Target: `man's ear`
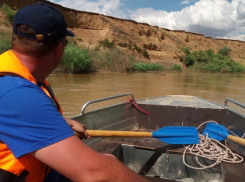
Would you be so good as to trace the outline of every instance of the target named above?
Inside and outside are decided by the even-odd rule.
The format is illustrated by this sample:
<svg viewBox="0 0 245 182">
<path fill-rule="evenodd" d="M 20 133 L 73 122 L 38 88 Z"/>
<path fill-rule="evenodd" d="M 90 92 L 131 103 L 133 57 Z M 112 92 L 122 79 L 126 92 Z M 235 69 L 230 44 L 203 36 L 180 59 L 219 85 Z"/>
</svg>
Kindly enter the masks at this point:
<svg viewBox="0 0 245 182">
<path fill-rule="evenodd" d="M 54 48 L 54 56 L 58 58 L 59 58 L 63 56 L 64 48 L 64 44 L 65 43 L 61 42 Z"/>
</svg>

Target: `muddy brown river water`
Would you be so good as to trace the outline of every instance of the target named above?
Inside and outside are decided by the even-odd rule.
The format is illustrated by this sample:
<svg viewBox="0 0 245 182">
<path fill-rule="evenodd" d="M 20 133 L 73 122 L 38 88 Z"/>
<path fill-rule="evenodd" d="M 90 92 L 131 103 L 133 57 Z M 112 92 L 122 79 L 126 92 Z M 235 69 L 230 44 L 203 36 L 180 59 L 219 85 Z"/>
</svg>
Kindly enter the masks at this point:
<svg viewBox="0 0 245 182">
<path fill-rule="evenodd" d="M 129 92 L 133 93 L 136 100 L 138 99 L 162 96 L 167 95 L 190 95 L 213 101 L 224 106 L 224 101 L 226 98 L 230 98 L 242 103 L 245 104 L 245 74 L 226 74 L 180 73 L 166 73 L 162 74 L 146 73 L 120 74 L 103 72 L 105 73 L 86 74 L 78 75 L 59 74 L 61 75 L 49 75 L 48 80 L 53 89 L 53 90 L 63 109 L 63 115 L 67 117 L 77 115 L 79 114 L 83 105 L 88 101 L 120 94 Z M 103 102 L 89 106 L 86 111 L 92 110 L 97 108 L 104 107 L 107 105 L 114 104 L 113 102 L 121 102 L 113 100 L 111 101 Z M 228 105 L 229 107 L 233 107 L 240 112 L 245 112 L 245 109 L 238 107 Z M 121 98 L 122 102 L 127 102 L 129 97 Z"/>
</svg>

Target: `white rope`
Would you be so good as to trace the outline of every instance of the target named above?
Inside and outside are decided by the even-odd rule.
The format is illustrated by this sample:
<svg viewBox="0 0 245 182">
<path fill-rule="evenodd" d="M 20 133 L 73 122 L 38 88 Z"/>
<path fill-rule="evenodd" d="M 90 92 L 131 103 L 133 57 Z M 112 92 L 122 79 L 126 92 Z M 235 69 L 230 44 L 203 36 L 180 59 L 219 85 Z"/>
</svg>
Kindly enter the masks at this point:
<svg viewBox="0 0 245 182">
<path fill-rule="evenodd" d="M 222 162 L 235 163 L 239 163 L 243 162 L 243 157 L 239 155 L 232 152 L 229 148 L 218 141 L 214 139 L 210 138 L 209 139 L 207 133 L 205 136 L 201 134 L 199 134 L 199 139 L 200 143 L 198 144 L 188 145 L 185 149 L 183 155 L 183 163 L 190 168 L 195 169 L 204 169 L 211 168 L 221 163 Z M 186 152 L 188 152 L 194 155 L 198 164 L 201 167 L 196 167 L 188 165 L 185 160 L 186 156 Z M 214 161 L 211 165 L 206 166 L 201 163 L 199 158 L 205 158 Z M 199 128 L 204 124 L 205 124 L 210 121 L 206 121 L 197 127 L 197 129 Z M 213 122 L 218 124 L 217 122 L 213 121 L 210 122 Z"/>
</svg>

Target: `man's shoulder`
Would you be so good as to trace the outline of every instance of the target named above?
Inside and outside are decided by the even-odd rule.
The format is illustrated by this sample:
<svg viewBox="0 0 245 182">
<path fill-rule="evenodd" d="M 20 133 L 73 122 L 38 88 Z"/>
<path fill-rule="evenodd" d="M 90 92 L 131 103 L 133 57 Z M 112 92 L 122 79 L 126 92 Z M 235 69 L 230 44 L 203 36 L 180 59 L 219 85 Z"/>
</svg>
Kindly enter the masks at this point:
<svg viewBox="0 0 245 182">
<path fill-rule="evenodd" d="M 0 92 L 0 96 L 6 93 L 7 92 L 13 91 L 17 91 L 23 89 L 29 88 L 30 89 L 38 89 L 38 86 L 28 80 L 25 79 L 21 77 L 15 76 L 11 76 L 5 75 L 7 76 L 0 76 L 0 83 L 1 87 Z"/>
<path fill-rule="evenodd" d="M 4 76 L 0 76 L 0 83 L 7 85 L 26 85 L 33 84 L 33 83 L 26 79 L 19 76 L 15 76 L 5 75 Z"/>
</svg>

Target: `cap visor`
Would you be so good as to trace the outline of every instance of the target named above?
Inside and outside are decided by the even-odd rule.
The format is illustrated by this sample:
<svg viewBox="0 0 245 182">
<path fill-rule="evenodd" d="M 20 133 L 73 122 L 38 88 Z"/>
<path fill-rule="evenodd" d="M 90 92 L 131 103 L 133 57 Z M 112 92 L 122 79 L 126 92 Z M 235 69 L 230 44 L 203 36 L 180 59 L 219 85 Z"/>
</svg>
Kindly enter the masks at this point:
<svg viewBox="0 0 245 182">
<path fill-rule="evenodd" d="M 67 29 L 67 31 L 66 35 L 69 36 L 74 37 L 75 35 L 73 32 Z"/>
</svg>

